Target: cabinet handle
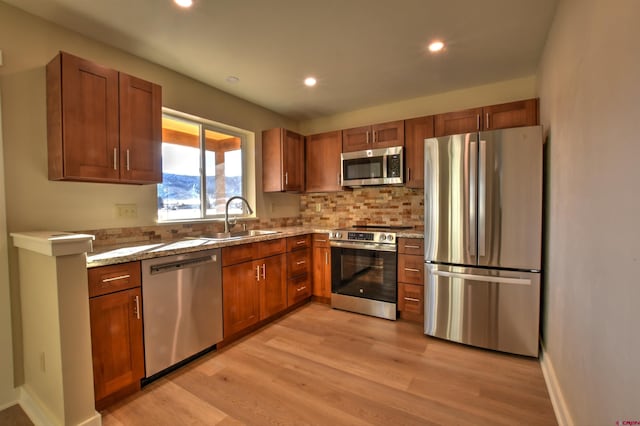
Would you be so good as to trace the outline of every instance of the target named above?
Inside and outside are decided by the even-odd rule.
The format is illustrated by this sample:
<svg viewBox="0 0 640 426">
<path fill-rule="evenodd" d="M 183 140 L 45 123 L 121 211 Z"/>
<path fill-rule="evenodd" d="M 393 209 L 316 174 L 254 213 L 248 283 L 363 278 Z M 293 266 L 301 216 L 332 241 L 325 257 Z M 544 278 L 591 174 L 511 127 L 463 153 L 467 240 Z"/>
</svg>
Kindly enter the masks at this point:
<svg viewBox="0 0 640 426">
<path fill-rule="evenodd" d="M 117 148 L 114 147 L 113 152 L 113 169 L 116 170 L 117 170 Z"/>
<path fill-rule="evenodd" d="M 406 301 L 415 302 L 420 302 L 420 299 L 408 297 L 406 297 L 402 298 Z"/>
<path fill-rule="evenodd" d="M 404 268 L 405 271 L 414 272 L 420 272 L 420 270 L 419 269 L 411 268 Z"/>
<path fill-rule="evenodd" d="M 130 151 L 128 148 L 126 151 L 126 170 L 129 171 L 130 169 Z"/>
<path fill-rule="evenodd" d="M 297 260 L 296 265 L 298 265 L 298 266 L 306 263 L 306 261 L 304 260 L 300 261 L 298 261 Z"/>
<path fill-rule="evenodd" d="M 256 267 L 256 277 L 257 281 L 260 281 L 260 267 L 258 264 Z"/>
<path fill-rule="evenodd" d="M 102 279 L 102 282 L 105 283 L 119 280 L 124 279 L 130 278 L 130 274 L 127 274 L 123 275 L 115 277 Z"/>
<path fill-rule="evenodd" d="M 369 144 L 370 142 L 369 143 L 370 132 L 368 131 L 366 131 L 366 143 Z"/>
<path fill-rule="evenodd" d="M 486 117 L 486 121 L 485 125 L 488 130 L 490 128 L 489 113 L 486 113 L 485 119 Z"/>
<path fill-rule="evenodd" d="M 377 135 L 377 131 L 374 130 L 373 133 L 373 141 L 374 145 L 376 143 Z"/>
<path fill-rule="evenodd" d="M 302 291 L 302 290 L 306 289 L 306 286 L 303 286 L 295 290 L 298 292 Z"/>
<path fill-rule="evenodd" d="M 415 249 L 419 249 L 420 247 L 421 246 L 411 245 L 406 245 L 403 247 L 408 248 Z"/>
<path fill-rule="evenodd" d="M 296 245 L 305 244 L 306 242 L 306 240 L 300 240 L 296 242 Z"/>
<path fill-rule="evenodd" d="M 139 303 L 139 296 L 136 295 L 135 298 L 135 309 L 134 313 L 135 313 L 137 319 L 140 320 Z"/>
<path fill-rule="evenodd" d="M 477 130 L 480 130 L 480 114 L 477 114 Z"/>
<path fill-rule="evenodd" d="M 328 241 L 324 239 L 320 240 L 322 239 L 317 239 L 313 241 L 315 241 L 316 242 L 321 243 L 325 243 Z"/>
<path fill-rule="evenodd" d="M 285 172 L 285 185 L 288 185 L 288 172 Z"/>
<path fill-rule="evenodd" d="M 326 265 L 330 264 L 328 262 L 328 252 L 325 252 L 325 263 Z"/>
<path fill-rule="evenodd" d="M 265 280 L 266 278 L 266 266 L 263 262 L 262 269 L 262 279 Z"/>
</svg>

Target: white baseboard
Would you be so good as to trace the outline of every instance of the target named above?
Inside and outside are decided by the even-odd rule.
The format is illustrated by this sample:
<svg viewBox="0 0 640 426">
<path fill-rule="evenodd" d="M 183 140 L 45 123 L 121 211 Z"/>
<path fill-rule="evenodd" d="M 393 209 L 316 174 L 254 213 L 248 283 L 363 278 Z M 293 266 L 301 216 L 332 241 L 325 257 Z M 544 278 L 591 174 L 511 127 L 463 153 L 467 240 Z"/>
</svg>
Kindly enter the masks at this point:
<svg viewBox="0 0 640 426">
<path fill-rule="evenodd" d="M 19 404 L 19 399 L 18 401 L 17 396 L 15 399 L 8 402 L 6 402 L 1 405 L 0 406 L 0 411 L 4 410 L 17 404 Z"/>
<path fill-rule="evenodd" d="M 34 424 L 36 426 L 52 426 L 58 423 L 45 407 L 44 408 L 37 398 L 33 397 L 25 386 L 20 386 L 20 392 L 19 403 L 23 410 Z M 92 416 L 76 425 L 77 426 L 102 426 L 102 417 L 99 412 L 95 411 Z"/>
<path fill-rule="evenodd" d="M 48 426 L 55 425 L 57 423 L 53 418 L 41 404 L 37 398 L 33 397 L 29 391 L 25 386 L 21 386 L 20 389 L 19 403 L 23 410 L 34 424 L 36 426 Z"/>
<path fill-rule="evenodd" d="M 100 413 L 96 412 L 95 412 L 93 416 L 86 420 L 78 424 L 78 426 L 102 426 L 102 417 Z"/>
<path fill-rule="evenodd" d="M 542 371 L 557 420 L 559 426 L 575 426 L 568 408 L 553 366 L 551 360 L 544 347 L 542 344 L 540 363 Z"/>
</svg>

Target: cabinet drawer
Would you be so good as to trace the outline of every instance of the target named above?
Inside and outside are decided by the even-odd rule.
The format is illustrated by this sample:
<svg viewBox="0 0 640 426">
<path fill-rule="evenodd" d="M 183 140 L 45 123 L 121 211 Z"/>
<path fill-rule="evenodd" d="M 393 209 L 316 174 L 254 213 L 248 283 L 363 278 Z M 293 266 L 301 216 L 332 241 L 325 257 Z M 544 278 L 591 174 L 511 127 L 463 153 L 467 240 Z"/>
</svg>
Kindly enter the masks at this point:
<svg viewBox="0 0 640 426">
<path fill-rule="evenodd" d="M 398 253 L 402 254 L 406 254 L 424 256 L 424 239 L 414 238 L 398 238 Z"/>
<path fill-rule="evenodd" d="M 288 280 L 288 307 L 298 302 L 311 296 L 311 284 L 309 279 L 309 275 L 304 275 L 299 277 Z"/>
<path fill-rule="evenodd" d="M 223 247 L 221 252 L 222 256 L 222 265 L 225 266 L 236 264 L 252 260 L 254 252 L 254 244 L 250 243 L 235 246 Z"/>
<path fill-rule="evenodd" d="M 287 237 L 287 251 L 291 251 L 310 247 L 311 243 L 311 237 L 308 233 L 307 235 L 303 235 L 291 237 Z"/>
<path fill-rule="evenodd" d="M 398 282 L 402 282 L 420 285 L 424 285 L 424 261 L 422 256 L 402 255 L 402 254 L 398 256 Z"/>
<path fill-rule="evenodd" d="M 288 276 L 291 277 L 297 276 L 302 274 L 306 274 L 310 273 L 311 267 L 311 255 L 310 249 L 306 249 L 293 251 L 287 254 L 287 264 Z"/>
<path fill-rule="evenodd" d="M 312 241 L 313 247 L 329 247 L 329 235 L 325 233 L 317 233 L 312 235 Z"/>
<path fill-rule="evenodd" d="M 424 286 L 412 285 L 414 284 L 398 283 L 398 307 L 399 311 L 421 315 L 423 314 L 424 306 Z"/>
<path fill-rule="evenodd" d="M 257 247 L 256 254 L 255 258 L 263 258 L 275 255 L 284 253 L 286 250 L 286 238 L 279 238 L 281 239 L 270 240 L 258 243 L 256 243 Z"/>
<path fill-rule="evenodd" d="M 89 297 L 93 297 L 132 288 L 141 286 L 141 271 L 140 262 L 130 262 L 121 264 L 98 267 L 88 269 L 88 275 Z"/>
</svg>

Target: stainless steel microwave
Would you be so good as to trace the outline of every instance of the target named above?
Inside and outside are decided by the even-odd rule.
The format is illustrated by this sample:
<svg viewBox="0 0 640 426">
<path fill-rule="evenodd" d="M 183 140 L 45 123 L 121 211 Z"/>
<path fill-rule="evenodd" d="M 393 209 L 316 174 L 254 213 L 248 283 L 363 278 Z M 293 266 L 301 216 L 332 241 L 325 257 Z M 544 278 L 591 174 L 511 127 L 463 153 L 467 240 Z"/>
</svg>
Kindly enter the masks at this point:
<svg viewBox="0 0 640 426">
<path fill-rule="evenodd" d="M 370 185 L 403 184 L 403 146 L 394 147 L 343 153 L 341 155 L 341 185 L 355 187 Z"/>
</svg>

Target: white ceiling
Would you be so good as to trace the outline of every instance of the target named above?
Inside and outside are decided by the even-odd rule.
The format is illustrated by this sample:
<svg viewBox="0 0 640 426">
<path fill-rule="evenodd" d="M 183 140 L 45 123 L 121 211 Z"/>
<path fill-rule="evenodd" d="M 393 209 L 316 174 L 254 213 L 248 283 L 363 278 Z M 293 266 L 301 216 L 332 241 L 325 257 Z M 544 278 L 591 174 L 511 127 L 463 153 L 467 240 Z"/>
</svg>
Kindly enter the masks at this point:
<svg viewBox="0 0 640 426">
<path fill-rule="evenodd" d="M 295 119 L 309 119 L 400 100 L 535 74 L 537 66 L 558 0 L 196 0 L 193 9 L 181 10 L 170 0 L 3 0 L 8 3 L 92 38 L 99 40 Z M 447 42 L 446 50 L 436 55 L 429 54 L 425 46 L 436 37 Z M 313 74 L 318 80 L 317 86 L 311 89 L 303 86 L 302 79 Z M 236 76 L 241 80 L 233 85 L 225 81 L 228 76 Z"/>
</svg>

